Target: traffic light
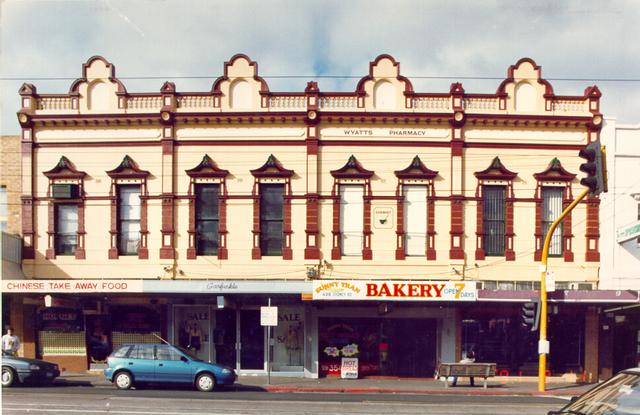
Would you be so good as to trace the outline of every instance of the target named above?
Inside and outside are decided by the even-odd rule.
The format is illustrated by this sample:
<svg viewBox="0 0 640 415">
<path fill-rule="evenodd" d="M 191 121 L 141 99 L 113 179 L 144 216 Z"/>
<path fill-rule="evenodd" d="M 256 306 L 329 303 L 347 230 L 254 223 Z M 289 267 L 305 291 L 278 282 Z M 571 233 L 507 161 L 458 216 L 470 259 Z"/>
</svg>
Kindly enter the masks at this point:
<svg viewBox="0 0 640 415">
<path fill-rule="evenodd" d="M 527 326 L 531 326 L 531 331 L 536 331 L 538 328 L 540 317 L 540 308 L 539 300 L 536 299 L 535 301 L 529 302 L 524 303 L 522 307 L 522 318 L 523 324 Z"/>
<path fill-rule="evenodd" d="M 599 140 L 596 140 L 580 150 L 579 157 L 586 159 L 586 162 L 580 165 L 579 170 L 588 174 L 586 177 L 581 179 L 580 183 L 590 189 L 590 194 L 597 195 L 603 192 L 607 192 L 606 161 L 606 151 L 605 147 L 602 147 Z"/>
</svg>

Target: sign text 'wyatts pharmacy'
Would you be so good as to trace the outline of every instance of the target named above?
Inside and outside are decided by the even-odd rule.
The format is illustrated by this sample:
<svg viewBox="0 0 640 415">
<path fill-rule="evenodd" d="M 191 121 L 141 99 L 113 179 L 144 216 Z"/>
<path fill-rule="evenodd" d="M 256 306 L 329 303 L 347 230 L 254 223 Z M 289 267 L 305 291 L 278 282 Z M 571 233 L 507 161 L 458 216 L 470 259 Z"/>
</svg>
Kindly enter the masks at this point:
<svg viewBox="0 0 640 415">
<path fill-rule="evenodd" d="M 313 300 L 374 300 L 397 301 L 477 301 L 477 291 L 474 283 L 451 281 L 369 281 L 347 280 L 318 280 L 313 282 Z"/>
</svg>

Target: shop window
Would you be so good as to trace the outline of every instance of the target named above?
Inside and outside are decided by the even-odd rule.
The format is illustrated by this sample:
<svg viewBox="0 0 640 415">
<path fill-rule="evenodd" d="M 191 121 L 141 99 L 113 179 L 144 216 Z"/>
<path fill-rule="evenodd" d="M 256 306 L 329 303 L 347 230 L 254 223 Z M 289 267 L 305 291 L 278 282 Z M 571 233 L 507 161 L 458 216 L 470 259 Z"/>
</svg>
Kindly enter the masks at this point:
<svg viewBox="0 0 640 415">
<path fill-rule="evenodd" d="M 564 188 L 558 187 L 544 187 L 542 190 L 542 214 L 542 233 L 544 239 L 552 224 L 560 215 L 563 209 Z M 561 256 L 563 252 L 563 234 L 562 223 L 560 223 L 554 232 L 551 239 L 549 247 L 549 256 Z"/>
<path fill-rule="evenodd" d="M 284 196 L 285 186 L 280 184 L 260 184 L 259 188 L 260 198 L 260 248 L 262 256 L 281 256 L 283 253 L 284 208 Z"/>
<path fill-rule="evenodd" d="M 424 256 L 426 247 L 427 221 L 427 186 L 411 186 L 403 185 L 404 199 L 404 216 L 405 238 L 405 245 L 406 255 L 411 256 Z"/>
<path fill-rule="evenodd" d="M 77 247 L 78 215 L 78 206 L 73 204 L 55 204 L 55 251 L 56 255 L 74 255 Z"/>
<path fill-rule="evenodd" d="M 362 255 L 363 245 L 363 234 L 364 228 L 362 219 L 364 215 L 364 188 L 360 185 L 341 185 L 339 190 L 340 196 L 340 224 L 342 240 L 341 239 L 342 255 L 347 256 L 358 256 Z"/>
<path fill-rule="evenodd" d="M 118 250 L 119 255 L 137 255 L 140 242 L 140 233 L 141 211 L 140 197 L 141 191 L 140 186 L 136 185 L 118 185 Z"/>
<path fill-rule="evenodd" d="M 484 241 L 483 245 L 487 256 L 504 256 L 505 252 L 505 204 L 506 190 L 505 186 L 483 186 L 483 208 L 484 206 L 483 217 Z"/>
<path fill-rule="evenodd" d="M 218 255 L 219 239 L 219 192 L 220 188 L 218 184 L 195 184 L 196 206 L 196 237 L 197 255 Z"/>
</svg>

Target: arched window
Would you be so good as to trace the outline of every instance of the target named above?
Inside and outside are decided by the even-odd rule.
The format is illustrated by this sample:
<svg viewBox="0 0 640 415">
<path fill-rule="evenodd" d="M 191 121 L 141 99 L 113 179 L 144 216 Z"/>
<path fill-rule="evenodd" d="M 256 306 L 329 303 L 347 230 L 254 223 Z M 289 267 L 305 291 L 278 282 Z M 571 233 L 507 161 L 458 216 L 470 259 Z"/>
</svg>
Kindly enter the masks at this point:
<svg viewBox="0 0 640 415">
<path fill-rule="evenodd" d="M 379 81 L 374 87 L 374 107 L 377 109 L 396 109 L 396 91 L 393 85 L 388 81 Z"/>
<path fill-rule="evenodd" d="M 519 112 L 532 112 L 536 111 L 536 93 L 535 89 L 532 85 L 527 82 L 521 82 L 516 86 L 515 91 L 515 110 Z"/>
<path fill-rule="evenodd" d="M 252 105 L 251 104 L 251 93 L 250 86 L 248 82 L 244 80 L 239 80 L 230 85 L 230 107 L 234 109 L 250 109 Z"/>
</svg>

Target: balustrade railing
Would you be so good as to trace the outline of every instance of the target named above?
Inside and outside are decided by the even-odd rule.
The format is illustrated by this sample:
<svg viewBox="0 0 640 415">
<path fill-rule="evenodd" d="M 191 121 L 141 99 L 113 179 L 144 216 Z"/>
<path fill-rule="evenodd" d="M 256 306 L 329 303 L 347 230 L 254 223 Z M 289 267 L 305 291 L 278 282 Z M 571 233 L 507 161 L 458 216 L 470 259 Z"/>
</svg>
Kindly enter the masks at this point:
<svg viewBox="0 0 640 415">
<path fill-rule="evenodd" d="M 418 97 L 412 99 L 412 108 L 420 110 L 451 110 L 451 97 Z"/>
<path fill-rule="evenodd" d="M 37 99 L 36 104 L 36 109 L 39 110 L 52 111 L 67 110 L 71 110 L 71 99 L 68 97 L 43 97 Z"/>
<path fill-rule="evenodd" d="M 357 97 L 341 96 L 329 96 L 327 97 L 319 97 L 319 107 L 322 109 L 357 109 Z"/>
<path fill-rule="evenodd" d="M 306 96 L 273 96 L 269 98 L 269 106 L 271 109 L 298 110 L 302 110 L 306 109 L 307 105 L 307 100 Z"/>
</svg>

